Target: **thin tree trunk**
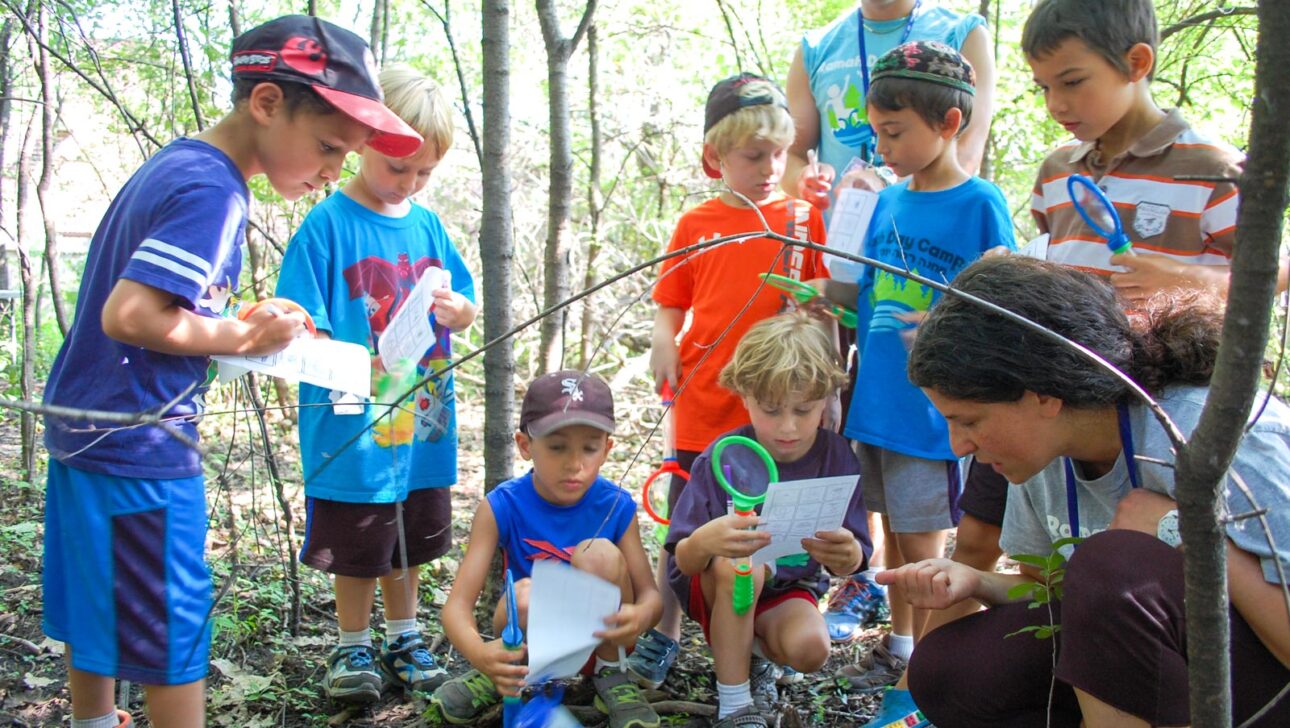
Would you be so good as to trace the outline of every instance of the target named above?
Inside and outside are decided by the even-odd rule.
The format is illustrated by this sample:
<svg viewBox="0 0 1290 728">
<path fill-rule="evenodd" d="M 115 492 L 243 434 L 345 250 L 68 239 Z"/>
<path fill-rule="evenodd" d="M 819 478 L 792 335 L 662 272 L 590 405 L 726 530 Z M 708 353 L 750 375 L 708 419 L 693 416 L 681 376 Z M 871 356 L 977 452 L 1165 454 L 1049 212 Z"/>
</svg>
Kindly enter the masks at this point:
<svg viewBox="0 0 1290 728">
<path fill-rule="evenodd" d="M 23 401 L 35 401 L 34 367 L 36 352 L 36 327 L 37 285 L 27 243 L 27 210 L 31 189 L 31 158 L 32 127 L 29 123 L 19 153 L 16 198 L 16 234 L 22 296 L 21 310 L 22 334 L 20 389 Z M 20 415 L 21 468 L 24 480 L 31 481 L 35 478 L 35 415 L 25 411 Z"/>
<path fill-rule="evenodd" d="M 241 34 L 241 25 L 240 16 L 237 5 L 237 0 L 228 0 L 228 11 L 230 27 L 232 35 L 235 38 Z"/>
<path fill-rule="evenodd" d="M 68 333 L 69 321 L 63 296 L 59 273 L 60 265 L 57 234 L 53 211 L 48 203 L 48 194 L 54 173 L 54 139 L 55 103 L 52 74 L 49 67 L 48 54 L 45 49 L 47 32 L 45 7 L 43 3 L 37 7 L 37 29 L 38 35 L 33 52 L 41 88 L 41 146 L 42 164 L 36 191 L 41 211 L 45 236 L 45 253 L 51 299 L 57 324 L 63 337 Z"/>
<path fill-rule="evenodd" d="M 1206 405 L 1189 443 L 1178 455 L 1176 480 L 1181 532 L 1185 544 L 1185 568 L 1191 725 L 1223 727 L 1231 726 L 1229 602 L 1226 586 L 1226 544 L 1224 526 L 1216 519 L 1226 473 L 1243 432 L 1259 383 L 1276 285 L 1283 212 L 1287 202 L 1287 175 L 1290 168 L 1290 128 L 1285 123 L 1283 110 L 1290 107 L 1290 47 L 1284 40 L 1290 32 L 1290 3 L 1264 0 L 1259 5 L 1259 35 L 1248 155 L 1240 186 L 1241 195 L 1231 282 L 1223 338 Z"/>
<path fill-rule="evenodd" d="M 480 244 L 484 290 L 483 310 L 485 339 L 491 342 L 512 328 L 512 268 L 514 253 L 510 157 L 509 0 L 484 0 L 481 15 L 482 30 L 484 115 L 483 122 L 482 214 Z M 515 372 L 513 339 L 506 339 L 485 352 L 485 425 L 484 430 L 485 490 L 514 476 L 513 413 L 515 402 Z"/>
<path fill-rule="evenodd" d="M 978 175 L 984 180 L 993 181 L 994 177 L 992 154 L 992 149 L 994 141 L 993 124 L 990 124 L 990 128 L 987 134 L 987 138 L 982 151 L 982 156 Z M 991 26 L 993 46 L 993 57 L 998 59 L 998 51 L 1000 30 L 999 25 L 999 9 L 1003 2 L 995 4 L 995 17 Z M 990 0 L 981 0 L 979 8 L 979 15 L 988 21 L 990 20 Z M 987 124 L 991 121 L 986 119 Z"/>
<path fill-rule="evenodd" d="M 544 283 L 543 308 L 548 309 L 568 298 L 570 289 L 570 252 L 568 240 L 568 227 L 572 198 L 572 157 L 567 75 L 569 58 L 586 32 L 595 10 L 596 0 L 588 0 L 578 27 L 572 37 L 564 38 L 559 28 L 559 19 L 553 0 L 537 0 L 536 5 L 547 55 L 549 105 L 550 169 L 547 234 L 544 252 Z M 540 373 L 559 369 L 563 361 L 567 308 L 541 321 L 538 364 Z"/>
<path fill-rule="evenodd" d="M 459 54 L 451 27 L 451 8 L 450 0 L 445 0 L 443 13 L 439 12 L 428 0 L 422 0 L 422 4 L 438 19 L 441 25 L 453 59 L 454 67 L 459 84 L 462 101 L 462 108 L 467 124 L 469 134 L 476 153 L 477 158 L 482 170 L 483 164 L 483 155 L 480 138 L 475 121 L 471 106 L 471 97 L 464 75 L 463 64 Z"/>
<path fill-rule="evenodd" d="M 5 151 L 10 128 L 12 83 L 10 64 L 10 42 L 12 38 L 12 18 L 6 17 L 0 27 L 0 220 L 5 220 L 4 199 L 3 189 L 5 178 L 3 171 L 5 167 Z M 8 236 L 0 236 L 0 291 L 9 290 L 11 284 L 8 260 Z M 11 305 L 7 299 L 0 298 L 0 317 Z"/>
<path fill-rule="evenodd" d="M 172 10 L 178 47 L 187 83 L 187 87 L 196 124 L 199 131 L 204 130 L 206 126 L 200 104 L 199 97 L 189 52 L 185 37 L 183 26 L 183 20 L 179 0 L 172 0 Z"/>
<path fill-rule="evenodd" d="M 388 9 L 384 0 L 374 0 L 369 32 L 369 44 L 372 48 L 373 56 L 379 59 L 383 57 L 383 52 L 380 45 L 383 23 L 382 19 L 384 14 Z"/>
<path fill-rule="evenodd" d="M 587 33 L 588 71 L 588 112 L 591 135 L 589 155 L 590 163 L 587 191 L 587 200 L 590 223 L 590 232 L 583 285 L 584 291 L 597 283 L 596 264 L 601 245 L 600 234 L 600 220 L 602 200 L 601 179 L 601 150 L 602 140 L 597 101 L 598 91 L 598 44 L 597 27 L 593 22 Z M 592 296 L 582 300 L 582 311 L 579 344 L 579 368 L 589 369 L 590 343 L 592 332 Z"/>
</svg>

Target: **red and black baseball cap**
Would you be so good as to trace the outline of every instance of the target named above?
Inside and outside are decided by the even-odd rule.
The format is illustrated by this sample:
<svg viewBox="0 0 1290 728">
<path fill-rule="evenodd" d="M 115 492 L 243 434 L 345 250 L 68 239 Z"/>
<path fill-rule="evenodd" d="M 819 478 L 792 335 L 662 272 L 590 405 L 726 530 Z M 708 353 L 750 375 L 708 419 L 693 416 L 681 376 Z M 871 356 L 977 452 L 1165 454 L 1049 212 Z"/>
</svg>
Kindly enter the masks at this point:
<svg viewBox="0 0 1290 728">
<path fill-rule="evenodd" d="M 608 385 L 596 375 L 578 370 L 563 370 L 543 375 L 534 380 L 525 395 L 522 403 L 519 429 L 531 437 L 544 437 L 564 427 L 572 425 L 586 425 L 612 434 L 615 426 L 613 395 Z"/>
<path fill-rule="evenodd" d="M 335 108 L 374 131 L 367 144 L 382 154 L 396 158 L 409 156 L 417 151 L 423 138 L 384 104 L 374 59 L 368 45 L 357 35 L 326 21 L 306 15 L 289 15 L 272 20 L 245 32 L 234 40 L 231 53 L 234 78 L 303 83 L 309 86 Z"/>
</svg>

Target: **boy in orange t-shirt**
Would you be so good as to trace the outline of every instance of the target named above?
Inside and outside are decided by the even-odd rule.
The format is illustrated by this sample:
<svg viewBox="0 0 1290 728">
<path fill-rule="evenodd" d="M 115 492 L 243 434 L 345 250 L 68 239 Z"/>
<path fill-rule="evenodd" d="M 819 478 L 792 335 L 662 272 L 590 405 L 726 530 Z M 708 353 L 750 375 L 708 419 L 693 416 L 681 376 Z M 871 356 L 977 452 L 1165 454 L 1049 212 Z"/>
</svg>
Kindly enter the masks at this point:
<svg viewBox="0 0 1290 728">
<path fill-rule="evenodd" d="M 657 388 L 668 382 L 676 393 L 673 408 L 678 465 L 687 470 L 697 456 L 719 435 L 749 423 L 749 416 L 740 398 L 717 384 L 718 373 L 731 360 L 737 342 L 750 327 L 790 306 L 791 297 L 759 280 L 759 274 L 773 273 L 804 281 L 826 273 L 818 251 L 791 247 L 763 236 L 709 248 L 665 261 L 652 297 L 659 306 L 654 323 L 650 364 Z M 772 82 L 749 73 L 725 78 L 712 88 L 705 107 L 703 166 L 709 177 L 722 180 L 725 188 L 718 196 L 682 214 L 667 250 L 674 251 L 705 240 L 764 229 L 765 225 L 788 237 L 824 245 L 824 222 L 816 207 L 778 191 L 795 129 L 783 93 Z M 642 637 L 629 661 L 629 672 L 641 686 L 655 688 L 661 685 L 678 652 L 680 609 L 663 572 L 657 579 L 665 604 L 661 623 Z M 669 507 L 674 506 L 686 481 L 674 476 L 669 489 Z M 691 321 L 677 344 L 688 310 Z"/>
</svg>

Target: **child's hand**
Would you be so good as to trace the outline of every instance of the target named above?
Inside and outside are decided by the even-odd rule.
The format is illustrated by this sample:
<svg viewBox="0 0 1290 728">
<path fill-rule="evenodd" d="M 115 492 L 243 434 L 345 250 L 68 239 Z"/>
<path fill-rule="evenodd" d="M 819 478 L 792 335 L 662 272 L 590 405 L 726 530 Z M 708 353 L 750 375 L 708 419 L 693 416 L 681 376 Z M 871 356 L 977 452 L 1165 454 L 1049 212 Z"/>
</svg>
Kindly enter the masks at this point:
<svg viewBox="0 0 1290 728">
<path fill-rule="evenodd" d="M 875 578 L 878 583 L 888 586 L 899 583 L 909 604 L 917 608 L 944 609 L 973 596 L 981 583 L 980 572 L 973 568 L 947 559 L 930 559 L 879 572 Z"/>
<path fill-rule="evenodd" d="M 709 555 L 730 558 L 739 558 L 748 556 L 771 542 L 772 536 L 767 532 L 750 530 L 762 521 L 757 515 L 743 516 L 729 514 L 710 521 L 695 531 L 690 537 L 699 537 L 704 546 L 703 551 Z"/>
<path fill-rule="evenodd" d="M 832 188 L 832 184 L 836 176 L 836 171 L 832 165 L 818 162 L 813 165 L 809 164 L 803 167 L 798 179 L 797 190 L 797 197 L 808 202 L 821 210 L 827 209 L 830 204 L 829 194 Z"/>
<path fill-rule="evenodd" d="M 852 187 L 877 193 L 884 189 L 888 186 L 888 182 L 877 174 L 874 167 L 863 167 L 852 170 L 844 175 L 837 187 L 841 188 Z"/>
<path fill-rule="evenodd" d="M 592 635 L 620 647 L 628 648 L 634 645 L 638 637 L 654 625 L 647 623 L 648 615 L 636 604 L 623 604 L 618 612 L 605 618 L 604 621 L 608 628 Z"/>
<path fill-rule="evenodd" d="M 851 532 L 843 528 L 834 530 L 816 532 L 815 538 L 802 539 L 801 544 L 808 554 L 833 574 L 841 576 L 850 574 L 859 568 L 863 560 L 863 552 L 859 543 Z"/>
<path fill-rule="evenodd" d="M 1153 255 L 1120 255 L 1111 256 L 1110 263 L 1125 268 L 1126 272 L 1111 274 L 1110 280 L 1120 295 L 1130 302 L 1140 303 L 1161 290 L 1182 287 L 1197 287 L 1197 282 L 1193 281 L 1187 274 L 1190 267 L 1163 256 Z"/>
<path fill-rule="evenodd" d="M 1012 249 L 1005 245 L 999 245 L 990 248 L 983 252 L 981 256 L 984 260 L 986 258 L 1001 257 L 1011 255 L 1015 252 Z"/>
<path fill-rule="evenodd" d="M 461 294 L 446 288 L 432 289 L 435 322 L 453 331 L 459 331 L 471 325 L 475 319 L 477 308 Z"/>
<path fill-rule="evenodd" d="M 524 664 L 528 647 L 524 646 L 517 650 L 508 650 L 500 638 L 484 643 L 482 651 L 471 661 L 474 667 L 489 678 L 502 696 L 513 697 L 518 696 L 528 672 L 528 668 Z"/>
<path fill-rule="evenodd" d="M 245 334 L 244 343 L 239 352 L 244 355 L 262 355 L 275 353 L 283 349 L 293 340 L 305 332 L 305 315 L 299 311 L 285 312 L 275 306 L 259 306 L 243 322 L 248 328 Z"/>
<path fill-rule="evenodd" d="M 650 366 L 654 379 L 656 391 L 661 390 L 663 383 L 667 382 L 675 391 L 678 385 L 680 377 L 679 351 L 675 341 L 663 341 L 655 340 L 652 344 L 650 352 Z"/>
<path fill-rule="evenodd" d="M 909 311 L 895 314 L 895 318 L 900 321 L 912 325 L 906 328 L 902 329 L 899 333 L 907 351 L 912 349 L 912 346 L 917 333 L 918 327 L 926 317 L 928 313 L 927 311 Z"/>
</svg>

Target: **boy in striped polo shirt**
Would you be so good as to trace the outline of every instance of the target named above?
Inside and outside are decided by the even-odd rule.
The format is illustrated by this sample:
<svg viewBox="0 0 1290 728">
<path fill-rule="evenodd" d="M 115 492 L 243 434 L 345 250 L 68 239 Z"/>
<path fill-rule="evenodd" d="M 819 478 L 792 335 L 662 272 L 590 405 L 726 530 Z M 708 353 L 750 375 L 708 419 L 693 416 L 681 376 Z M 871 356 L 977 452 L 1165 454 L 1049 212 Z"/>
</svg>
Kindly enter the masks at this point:
<svg viewBox="0 0 1290 728">
<path fill-rule="evenodd" d="M 1049 233 L 1049 260 L 1108 276 L 1127 301 L 1138 301 L 1167 288 L 1203 288 L 1226 294 L 1239 196 L 1234 180 L 1241 174 L 1242 154 L 1229 146 L 1209 139 L 1190 128 L 1178 109 L 1162 110 L 1154 103 L 1149 86 L 1154 71 L 1158 31 L 1152 0 L 1040 0 L 1023 31 L 1022 46 L 1051 116 L 1076 138 L 1051 152 L 1041 166 L 1032 197 L 1032 211 L 1041 232 Z M 1067 177 L 1076 173 L 1092 177 L 1115 205 L 1136 255 L 1112 255 L 1105 242 L 1079 217 L 1067 191 Z M 1200 176 L 1208 180 L 1178 179 Z"/>
</svg>

